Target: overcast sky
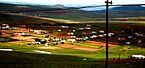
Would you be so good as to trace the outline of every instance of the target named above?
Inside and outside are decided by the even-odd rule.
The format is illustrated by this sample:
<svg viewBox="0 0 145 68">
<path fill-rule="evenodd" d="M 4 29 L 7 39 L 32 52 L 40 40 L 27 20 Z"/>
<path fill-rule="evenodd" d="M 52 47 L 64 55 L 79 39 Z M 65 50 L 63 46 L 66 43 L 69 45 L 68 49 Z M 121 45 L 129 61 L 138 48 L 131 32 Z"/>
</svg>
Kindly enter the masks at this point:
<svg viewBox="0 0 145 68">
<path fill-rule="evenodd" d="M 87 5 L 99 5 L 106 4 L 103 2 L 107 0 L 0 0 L 0 2 L 9 2 L 13 3 L 17 2 L 21 2 L 25 3 L 23 2 L 28 3 L 38 4 L 42 4 L 46 5 L 49 4 L 47 5 L 52 4 L 64 4 L 62 5 L 67 4 L 74 4 Z M 113 2 L 113 4 L 145 4 L 145 0 L 112 0 Z"/>
</svg>

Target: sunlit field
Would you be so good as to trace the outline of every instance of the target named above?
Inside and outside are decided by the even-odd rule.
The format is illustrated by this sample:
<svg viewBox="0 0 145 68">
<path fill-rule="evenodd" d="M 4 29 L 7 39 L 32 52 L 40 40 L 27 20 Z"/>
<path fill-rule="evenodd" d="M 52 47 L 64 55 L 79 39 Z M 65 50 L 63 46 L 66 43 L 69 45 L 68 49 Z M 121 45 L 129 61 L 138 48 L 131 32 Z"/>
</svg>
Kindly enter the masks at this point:
<svg viewBox="0 0 145 68">
<path fill-rule="evenodd" d="M 100 60 L 104 60 L 105 58 L 105 50 L 104 48 L 95 52 L 84 51 L 78 50 L 67 48 L 63 48 L 56 46 L 51 46 L 45 47 L 42 45 L 28 46 L 30 45 L 17 45 L 6 43 L 0 43 L 1 47 L 0 45 L 1 50 L 2 48 L 6 48 L 13 49 L 13 51 L 9 52 L 7 52 L 1 51 L 1 55 L 0 58 L 2 59 L 1 61 L 2 65 L 1 63 L 2 67 L 4 65 L 2 64 L 7 65 L 8 63 L 8 67 L 12 66 L 17 67 L 24 66 L 28 67 L 32 67 L 34 68 L 38 66 L 38 68 L 43 67 L 52 67 L 56 68 L 63 64 L 64 66 L 61 66 L 65 68 L 65 66 L 67 67 L 73 67 L 80 68 L 84 66 L 84 64 L 86 68 L 93 67 L 104 67 L 104 63 L 98 61 Z M 119 57 L 119 53 L 121 59 L 126 58 L 130 55 L 135 54 L 142 54 L 144 55 L 145 50 L 142 48 L 134 46 L 123 45 L 121 46 L 117 46 L 109 49 L 109 57 L 110 59 L 114 58 L 118 59 Z M 51 54 L 43 53 L 36 52 L 35 50 L 45 51 L 47 52 L 51 52 Z M 110 67 L 113 67 L 113 65 L 114 64 L 110 63 Z M 128 64 L 126 65 L 130 67 L 130 64 Z M 118 66 L 119 65 L 115 65 L 114 68 Z M 129 48 L 131 49 L 126 49 Z M 122 64 L 125 65 L 127 64 Z M 80 66 L 77 66 L 78 65 Z"/>
</svg>

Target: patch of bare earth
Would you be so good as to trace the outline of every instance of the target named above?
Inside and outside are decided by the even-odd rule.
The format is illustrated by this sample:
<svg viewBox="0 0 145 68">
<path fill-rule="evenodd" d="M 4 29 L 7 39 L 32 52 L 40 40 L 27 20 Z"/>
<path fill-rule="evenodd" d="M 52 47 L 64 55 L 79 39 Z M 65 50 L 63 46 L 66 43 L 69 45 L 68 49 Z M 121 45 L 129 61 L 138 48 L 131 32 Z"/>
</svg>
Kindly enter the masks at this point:
<svg viewBox="0 0 145 68">
<path fill-rule="evenodd" d="M 64 48 L 70 48 L 78 50 L 91 51 L 96 51 L 100 49 L 90 48 L 82 46 L 75 45 L 65 44 L 59 44 L 61 45 L 57 45 Z"/>
<path fill-rule="evenodd" d="M 93 45 L 97 46 L 101 46 L 106 47 L 106 43 L 102 42 L 91 41 L 87 40 L 89 41 L 85 41 Z M 108 46 L 111 47 L 118 46 L 114 43 L 115 44 L 111 43 L 113 44 L 109 43 Z"/>
</svg>

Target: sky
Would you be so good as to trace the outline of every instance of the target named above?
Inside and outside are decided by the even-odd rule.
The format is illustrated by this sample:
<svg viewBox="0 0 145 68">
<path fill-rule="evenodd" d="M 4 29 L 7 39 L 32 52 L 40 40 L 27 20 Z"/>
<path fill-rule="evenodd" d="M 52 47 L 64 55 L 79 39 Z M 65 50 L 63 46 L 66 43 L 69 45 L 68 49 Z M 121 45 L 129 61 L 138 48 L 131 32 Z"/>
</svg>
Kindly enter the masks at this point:
<svg viewBox="0 0 145 68">
<path fill-rule="evenodd" d="M 106 4 L 104 2 L 107 0 L 0 0 L 0 2 L 13 3 L 22 3 L 37 4 L 45 5 L 54 4 L 60 4 L 67 5 L 65 4 L 70 5 L 102 5 Z M 113 4 L 145 4 L 145 0 L 112 0 L 113 2 Z"/>
</svg>

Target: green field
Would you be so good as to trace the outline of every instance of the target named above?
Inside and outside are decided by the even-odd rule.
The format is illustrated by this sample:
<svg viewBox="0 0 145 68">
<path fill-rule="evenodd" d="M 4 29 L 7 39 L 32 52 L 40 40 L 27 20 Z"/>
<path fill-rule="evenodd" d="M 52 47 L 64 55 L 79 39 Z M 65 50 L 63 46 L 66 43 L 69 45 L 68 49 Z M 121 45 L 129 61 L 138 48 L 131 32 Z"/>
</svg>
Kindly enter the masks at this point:
<svg viewBox="0 0 145 68">
<path fill-rule="evenodd" d="M 49 46 L 45 48 L 42 48 L 45 46 L 41 45 L 34 45 L 30 46 L 26 45 L 18 45 L 7 43 L 0 43 L 0 49 L 7 48 L 15 50 L 11 52 L 6 52 L 0 51 L 0 59 L 1 59 L 0 63 L 2 63 L 4 65 L 8 64 L 10 66 L 18 67 L 22 66 L 31 67 L 35 68 L 35 65 L 39 67 L 37 68 L 41 68 L 42 66 L 47 67 L 58 68 L 59 65 L 63 66 L 61 67 L 64 68 L 73 68 L 71 67 L 81 68 L 85 65 L 86 67 L 84 68 L 89 68 L 95 66 L 99 68 L 100 67 L 104 67 L 104 63 L 96 62 L 99 60 L 104 60 L 105 58 L 105 48 L 95 52 L 83 51 L 71 49 L 63 48 L 56 46 Z M 121 58 L 126 58 L 130 55 L 137 54 L 141 54 L 145 55 L 145 50 L 144 48 L 136 47 L 137 46 L 121 45 L 123 46 L 118 46 L 111 48 L 109 48 L 109 58 L 119 58 L 119 53 Z M 33 50 L 38 50 L 50 52 L 53 54 L 38 53 Z M 114 68 L 119 65 L 111 64 L 109 65 Z M 61 64 L 64 64 L 64 66 L 62 65 Z M 82 60 L 85 59 L 87 60 Z M 46 65 L 49 64 L 51 65 Z M 128 66 L 130 66 L 129 64 Z M 128 49 L 129 48 L 131 49 Z M 11 64 L 12 63 L 14 64 Z"/>
</svg>

